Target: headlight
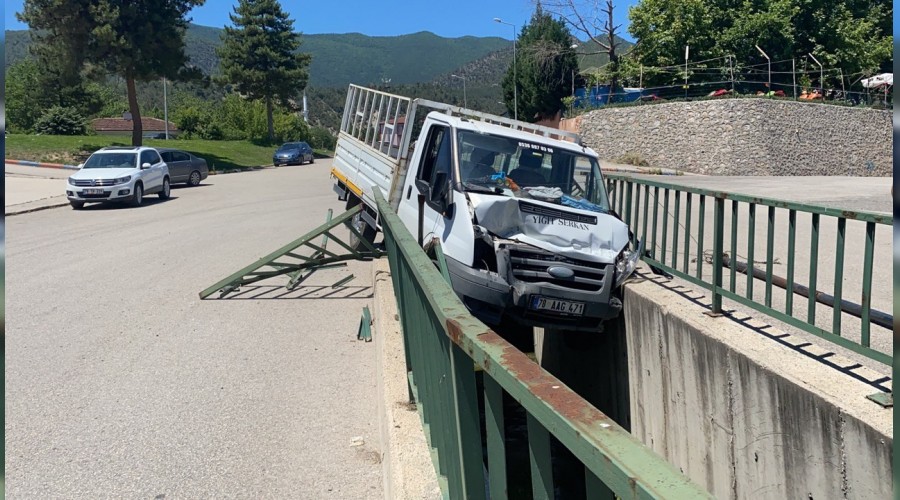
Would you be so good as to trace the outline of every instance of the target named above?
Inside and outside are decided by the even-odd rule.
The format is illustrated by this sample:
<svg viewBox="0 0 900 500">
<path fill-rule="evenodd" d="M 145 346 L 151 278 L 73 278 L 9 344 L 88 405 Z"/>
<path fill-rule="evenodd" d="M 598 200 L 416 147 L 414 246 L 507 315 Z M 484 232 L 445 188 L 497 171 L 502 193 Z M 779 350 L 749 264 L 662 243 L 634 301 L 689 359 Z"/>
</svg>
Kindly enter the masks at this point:
<svg viewBox="0 0 900 500">
<path fill-rule="evenodd" d="M 128 182 L 131 180 L 131 176 L 125 176 L 125 177 L 114 179 L 114 184 L 118 185 L 119 184 L 123 184 Z"/>
<path fill-rule="evenodd" d="M 616 271 L 614 287 L 619 287 L 629 278 L 636 268 L 637 262 L 640 258 L 643 248 L 643 242 L 639 242 L 638 245 L 637 251 L 623 250 L 617 259 L 616 264 Z"/>
<path fill-rule="evenodd" d="M 74 181 L 71 177 L 67 179 L 68 184 L 71 185 L 75 185 L 75 183 Z"/>
</svg>

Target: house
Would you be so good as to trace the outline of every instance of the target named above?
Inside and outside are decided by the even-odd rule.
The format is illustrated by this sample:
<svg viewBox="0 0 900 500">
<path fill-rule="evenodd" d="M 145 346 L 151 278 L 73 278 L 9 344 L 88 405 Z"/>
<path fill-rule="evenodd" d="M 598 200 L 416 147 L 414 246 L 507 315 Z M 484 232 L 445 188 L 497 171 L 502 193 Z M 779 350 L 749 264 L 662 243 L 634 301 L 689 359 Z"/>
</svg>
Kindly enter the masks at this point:
<svg viewBox="0 0 900 500">
<path fill-rule="evenodd" d="M 132 132 L 132 121 L 130 118 L 130 114 L 126 113 L 125 117 L 117 118 L 100 118 L 92 120 L 90 124 L 98 135 L 115 135 L 130 136 Z M 160 119 L 147 117 L 142 117 L 142 135 L 145 137 L 154 137 L 158 134 L 165 134 L 166 130 L 166 122 Z M 168 127 L 169 138 L 176 137 L 180 132 L 173 123 L 169 122 Z"/>
</svg>

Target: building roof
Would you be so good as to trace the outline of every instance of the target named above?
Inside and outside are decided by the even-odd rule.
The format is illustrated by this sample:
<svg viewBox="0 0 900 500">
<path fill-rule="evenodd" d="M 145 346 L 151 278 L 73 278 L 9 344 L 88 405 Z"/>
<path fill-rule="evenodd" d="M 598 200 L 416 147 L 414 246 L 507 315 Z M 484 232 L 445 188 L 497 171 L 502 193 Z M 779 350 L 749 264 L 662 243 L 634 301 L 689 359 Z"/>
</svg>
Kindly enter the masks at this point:
<svg viewBox="0 0 900 500">
<path fill-rule="evenodd" d="M 128 132 L 132 131 L 132 120 L 126 120 L 122 118 L 100 118 L 92 120 L 91 124 L 95 131 L 102 132 L 117 131 Z M 161 132 L 165 131 L 165 121 L 160 119 L 147 117 L 141 117 L 143 132 Z M 170 121 L 168 127 L 169 133 L 178 132 L 177 127 Z"/>
</svg>

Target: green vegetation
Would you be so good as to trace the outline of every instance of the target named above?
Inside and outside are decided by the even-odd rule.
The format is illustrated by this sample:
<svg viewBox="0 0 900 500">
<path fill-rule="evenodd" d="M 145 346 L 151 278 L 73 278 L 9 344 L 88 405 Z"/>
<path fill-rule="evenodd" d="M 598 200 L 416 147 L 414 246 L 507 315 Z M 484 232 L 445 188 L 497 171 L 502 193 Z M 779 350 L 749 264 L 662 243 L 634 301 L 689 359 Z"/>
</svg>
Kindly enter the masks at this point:
<svg viewBox="0 0 900 500">
<path fill-rule="evenodd" d="M 226 27 L 222 46 L 218 51 L 221 61 L 223 82 L 234 85 L 234 90 L 251 101 L 265 101 L 267 137 L 270 142 L 275 140 L 273 117 L 273 106 L 277 103 L 281 109 L 296 111 L 298 98 L 308 82 L 307 67 L 310 59 L 309 55 L 297 52 L 301 44 L 299 35 L 293 32 L 293 22 L 283 10 L 277 0 L 240 0 L 230 18 L 235 27 Z"/>
<path fill-rule="evenodd" d="M 345 92 L 349 82 L 365 85 L 381 84 L 384 79 L 395 85 L 429 81 L 441 75 L 457 71 L 462 66 L 486 57 L 497 51 L 509 51 L 508 60 L 504 59 L 502 69 L 512 61 L 512 41 L 498 37 L 476 37 L 444 38 L 429 32 L 421 32 L 406 35 L 386 37 L 373 37 L 357 33 L 301 35 L 303 52 L 310 54 L 312 58 L 309 69 L 309 85 L 316 88 L 339 87 Z M 219 73 L 219 58 L 215 51 L 222 43 L 223 29 L 189 24 L 185 34 L 185 52 L 193 65 L 209 76 Z M 28 30 L 6 30 L 6 67 L 29 57 L 28 47 L 31 43 Z M 500 82 L 497 77 L 489 83 Z"/>
<path fill-rule="evenodd" d="M 518 42 L 520 50 L 515 62 L 515 68 L 510 68 L 502 82 L 505 102 L 511 114 L 515 115 L 514 110 L 517 104 L 519 118 L 524 121 L 536 121 L 556 115 L 563 107 L 562 98 L 571 94 L 572 81 L 577 64 L 576 53 L 570 48 L 573 37 L 563 21 L 555 19 L 543 11 L 539 3 L 528 24 L 524 26 Z"/>
<path fill-rule="evenodd" d="M 74 82 L 86 69 L 97 74 L 105 73 L 120 76 L 126 81 L 129 109 L 134 121 L 132 145 L 140 145 L 142 140 L 141 117 L 136 95 L 135 82 L 156 80 L 163 77 L 174 79 L 200 75 L 188 70 L 184 44 L 184 33 L 187 26 L 186 14 L 194 7 L 203 4 L 205 0 L 158 0 L 139 2 L 121 2 L 114 0 L 79 0 L 55 1 L 25 0 L 22 12 L 16 16 L 32 28 L 32 39 L 35 43 L 31 50 L 44 68 L 54 68 L 65 82 Z"/>
<path fill-rule="evenodd" d="M 765 69 L 767 61 L 757 48 L 757 44 L 770 57 L 773 64 L 773 82 L 791 83 L 790 61 L 795 58 L 799 64 L 814 64 L 807 54 L 812 54 L 826 68 L 841 68 L 843 76 L 855 75 L 851 79 L 879 71 L 890 71 L 893 63 L 892 28 L 893 4 L 888 0 L 763 0 L 741 2 L 727 0 L 643 0 L 629 10 L 630 21 L 629 32 L 640 41 L 635 52 L 636 62 L 644 65 L 644 83 L 653 86 L 683 82 L 684 71 L 647 71 L 648 67 L 669 67 L 684 64 L 685 46 L 690 46 L 690 58 L 696 61 L 732 56 L 736 62 Z M 710 63 L 709 70 L 695 65 L 690 76 L 692 82 L 723 78 L 723 74 L 710 70 L 727 66 L 720 61 Z M 831 71 L 824 85 L 840 88 L 839 75 Z M 777 62 L 788 61 L 778 67 Z"/>
<path fill-rule="evenodd" d="M 6 158 L 54 163 L 77 164 L 84 161 L 92 152 L 107 146 L 126 146 L 131 144 L 127 136 L 55 136 L 10 134 L 6 140 Z M 270 146 L 261 146 L 248 141 L 217 141 L 193 139 L 158 140 L 146 139 L 143 145 L 157 147 L 171 147 L 184 150 L 206 159 L 209 167 L 220 171 L 270 165 L 274 148 Z M 322 150 L 317 150 L 319 156 L 327 153 Z"/>
</svg>

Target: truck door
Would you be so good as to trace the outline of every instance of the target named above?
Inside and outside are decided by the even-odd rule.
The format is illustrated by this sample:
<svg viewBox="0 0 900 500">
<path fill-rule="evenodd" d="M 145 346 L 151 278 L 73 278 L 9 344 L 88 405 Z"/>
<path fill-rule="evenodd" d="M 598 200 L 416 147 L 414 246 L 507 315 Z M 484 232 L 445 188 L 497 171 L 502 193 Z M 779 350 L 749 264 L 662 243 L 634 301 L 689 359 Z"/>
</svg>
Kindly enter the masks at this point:
<svg viewBox="0 0 900 500">
<path fill-rule="evenodd" d="M 423 241 L 427 241 L 436 236 L 440 237 L 444 231 L 444 219 L 440 199 L 453 200 L 453 192 L 450 187 L 452 174 L 452 136 L 450 127 L 443 124 L 433 124 L 428 130 L 426 140 L 416 165 L 415 176 L 408 178 L 398 210 L 398 214 L 414 237 L 418 237 L 418 196 L 421 192 L 425 197 L 423 224 Z"/>
</svg>

